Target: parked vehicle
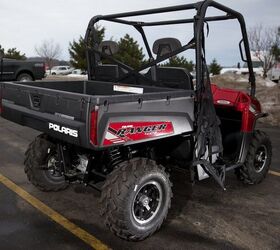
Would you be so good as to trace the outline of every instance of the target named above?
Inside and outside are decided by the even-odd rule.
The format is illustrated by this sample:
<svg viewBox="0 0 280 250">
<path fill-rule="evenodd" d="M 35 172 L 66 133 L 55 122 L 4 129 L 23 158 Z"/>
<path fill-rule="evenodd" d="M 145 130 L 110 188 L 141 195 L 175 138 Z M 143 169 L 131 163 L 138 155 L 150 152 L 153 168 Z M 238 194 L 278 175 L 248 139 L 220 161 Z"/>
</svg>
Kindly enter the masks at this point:
<svg viewBox="0 0 280 250">
<path fill-rule="evenodd" d="M 275 64 L 273 68 L 268 72 L 268 75 L 269 79 L 277 83 L 280 83 L 280 63 L 276 64 Z"/>
<path fill-rule="evenodd" d="M 242 68 L 223 68 L 220 73 L 221 74 L 229 73 L 233 73 L 239 75 L 249 75 L 248 67 L 244 67 Z M 263 76 L 263 68 L 261 67 L 255 67 L 257 68 L 253 68 L 253 70 L 255 74 L 255 75 L 259 76 Z"/>
<path fill-rule="evenodd" d="M 192 183 L 211 175 L 224 190 L 226 171 L 234 170 L 240 180 L 247 184 L 258 184 L 264 179 L 270 167 L 272 150 L 270 140 L 264 132 L 254 128 L 258 119 L 265 116 L 255 95 L 255 80 L 244 19 L 241 14 L 212 0 L 206 0 L 201 2 L 163 8 L 94 17 L 89 23 L 85 38 L 88 62 L 88 81 L 47 82 L 39 83 L 28 82 L 20 84 L 1 82 L 1 116 L 16 123 L 34 128 L 43 132 L 27 148 L 25 162 L 25 171 L 30 181 L 42 191 L 58 191 L 67 188 L 69 182 L 80 182 L 101 191 L 101 214 L 110 230 L 123 239 L 137 241 L 147 238 L 160 228 L 166 217 L 171 204 L 172 187 L 167 166 L 171 167 L 177 165 L 183 173 L 190 173 Z M 241 27 L 243 50 L 240 49 L 243 60 L 247 62 L 251 89 L 249 94 L 236 90 L 219 88 L 210 82 L 205 55 L 205 46 L 204 26 L 206 22 L 219 21 L 237 19 Z M 104 41 L 99 44 L 96 40 L 97 32 L 94 28 L 100 20 L 129 25 L 136 28 L 141 34 L 150 58 L 146 64 L 136 70 L 117 60 L 114 56 L 118 49 L 117 43 L 112 41 Z M 172 25 L 190 23 L 194 29 L 194 37 L 187 43 L 182 45 L 177 38 L 163 38 L 156 40 L 151 48 L 147 40 L 143 27 L 149 26 Z M 183 68 L 159 67 L 160 63 L 189 49 L 194 49 L 196 56 L 196 88 L 189 72 Z M 155 21 L 141 21 L 141 16 L 146 16 L 172 12 L 190 10 L 198 12 L 190 18 Z M 209 6 L 224 13 L 217 16 L 204 16 Z M 102 58 L 113 63 L 101 65 Z M 145 69 L 149 69 L 147 73 L 141 74 Z"/>
<path fill-rule="evenodd" d="M 56 66 L 52 67 L 48 74 L 55 75 L 67 75 L 71 73 L 73 69 L 74 68 L 72 68 L 69 66 Z"/>
<path fill-rule="evenodd" d="M 87 76 L 86 72 L 80 69 L 76 69 L 74 70 L 68 75 L 66 76 L 74 78 L 80 78 L 78 79 L 83 78 L 88 79 Z"/>
<path fill-rule="evenodd" d="M 229 68 L 223 68 L 220 73 L 220 74 L 231 73 L 237 74 L 240 75 L 249 75 L 249 71 L 247 63 L 246 63 L 242 66 L 244 67 L 239 67 L 233 68 L 235 67 Z M 263 66 L 262 62 L 254 58 L 255 60 L 256 61 L 252 61 L 253 69 L 254 72 L 256 76 L 263 76 L 264 73 Z"/>
<path fill-rule="evenodd" d="M 0 61 L 0 81 L 30 81 L 41 80 L 45 75 L 45 66 L 43 62 L 35 61 L 18 60 L 12 59 L 7 59 L 2 57 Z"/>
</svg>

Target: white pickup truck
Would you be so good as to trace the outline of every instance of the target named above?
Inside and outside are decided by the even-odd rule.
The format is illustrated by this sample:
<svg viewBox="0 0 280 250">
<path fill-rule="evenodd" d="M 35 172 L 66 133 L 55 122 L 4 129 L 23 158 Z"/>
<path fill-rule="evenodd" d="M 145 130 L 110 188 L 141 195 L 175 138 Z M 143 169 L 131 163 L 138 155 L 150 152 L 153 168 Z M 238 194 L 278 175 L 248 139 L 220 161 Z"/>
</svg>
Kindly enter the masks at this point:
<svg viewBox="0 0 280 250">
<path fill-rule="evenodd" d="M 223 68 L 220 73 L 220 74 L 229 73 L 233 73 L 241 75 L 245 75 L 249 74 L 248 67 L 246 63 L 245 63 L 243 67 L 235 67 Z M 257 76 L 263 76 L 263 67 L 262 62 L 261 62 L 258 60 L 253 60 L 252 62 L 253 66 L 253 70 Z"/>
<path fill-rule="evenodd" d="M 280 63 L 276 64 L 268 73 L 268 75 L 269 79 L 277 83 L 280 83 Z"/>
</svg>

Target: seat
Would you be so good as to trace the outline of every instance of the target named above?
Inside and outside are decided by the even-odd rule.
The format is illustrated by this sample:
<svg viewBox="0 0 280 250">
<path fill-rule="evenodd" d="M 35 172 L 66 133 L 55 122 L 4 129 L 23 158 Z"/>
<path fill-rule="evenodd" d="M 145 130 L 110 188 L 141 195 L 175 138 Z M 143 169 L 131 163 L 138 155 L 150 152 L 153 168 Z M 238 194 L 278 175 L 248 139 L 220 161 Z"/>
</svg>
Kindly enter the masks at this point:
<svg viewBox="0 0 280 250">
<path fill-rule="evenodd" d="M 101 65 L 97 65 L 95 68 L 95 80 L 104 81 L 114 82 L 115 81 L 119 78 L 120 74 L 121 73 L 118 65 L 110 64 L 103 64 Z M 118 45 L 116 42 L 112 41 L 104 41 L 100 43 L 98 49 L 99 51 L 111 56 L 112 56 L 118 52 Z"/>
<path fill-rule="evenodd" d="M 159 86 L 171 88 L 180 89 L 193 90 L 193 79 L 191 75 L 187 70 L 187 69 L 179 67 L 157 67 L 156 70 L 156 80 Z M 147 72 L 146 76 L 152 79 L 151 69 Z"/>
<path fill-rule="evenodd" d="M 119 77 L 119 69 L 118 65 L 106 64 L 102 65 L 99 65 L 95 67 L 95 79 L 101 81 L 107 81 L 112 82 L 116 81 Z"/>
<path fill-rule="evenodd" d="M 188 70 L 184 68 L 178 67 L 166 67 L 163 66 L 159 67 L 152 67 L 146 74 L 146 76 L 155 81 L 161 86 L 164 87 L 180 89 L 193 90 L 193 78 Z M 174 38 L 163 38 L 155 41 L 153 45 L 153 52 L 159 57 L 177 50 L 182 47 L 182 46 L 179 40 Z"/>
</svg>

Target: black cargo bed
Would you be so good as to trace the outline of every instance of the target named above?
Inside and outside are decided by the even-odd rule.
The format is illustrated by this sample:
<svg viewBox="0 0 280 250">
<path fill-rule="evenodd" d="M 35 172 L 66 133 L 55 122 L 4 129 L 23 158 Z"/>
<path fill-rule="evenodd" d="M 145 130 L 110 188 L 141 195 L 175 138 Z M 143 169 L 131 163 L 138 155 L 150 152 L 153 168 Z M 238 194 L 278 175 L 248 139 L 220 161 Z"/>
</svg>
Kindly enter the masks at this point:
<svg viewBox="0 0 280 250">
<path fill-rule="evenodd" d="M 118 83 L 109 82 L 93 81 L 42 81 L 40 82 L 30 82 L 20 83 L 20 85 L 33 87 L 37 90 L 44 89 L 50 90 L 54 90 L 58 93 L 63 92 L 80 94 L 90 96 L 92 103 L 97 104 L 103 104 L 102 102 L 108 100 L 112 103 L 126 101 L 138 101 L 137 97 L 146 100 L 158 99 L 176 97 L 184 96 L 188 95 L 192 95 L 193 91 L 191 90 L 181 90 L 163 87 L 142 85 L 137 85 Z"/>
<path fill-rule="evenodd" d="M 90 147 L 89 137 L 91 112 L 95 110 L 98 105 L 99 113 L 99 117 L 105 117 L 114 116 L 119 117 L 124 113 L 129 116 L 132 113 L 136 115 L 143 113 L 148 102 L 148 108 L 144 116 L 148 115 L 150 110 L 154 110 L 154 115 L 161 113 L 165 114 L 168 103 L 177 103 L 178 99 L 187 99 L 193 97 L 193 91 L 172 89 L 159 87 L 121 84 L 95 81 L 65 81 L 61 82 L 53 81 L 43 82 L 6 82 L 0 83 L 1 88 L 2 108 L 1 116 L 16 123 L 33 128 L 40 131 L 45 132 L 56 138 L 78 145 L 86 147 Z M 68 128 L 79 131 L 79 137 L 72 137 L 50 131 L 49 127 L 50 123 L 59 124 L 59 126 Z M 115 114 L 114 105 L 120 105 L 124 103 L 126 107 L 118 108 Z M 186 107 L 185 116 L 189 113 L 192 118 L 192 112 Z M 171 107 L 173 111 L 177 110 L 176 105 Z M 103 124 L 102 131 L 104 131 L 106 124 Z M 142 102 L 144 106 L 141 110 Z"/>
</svg>

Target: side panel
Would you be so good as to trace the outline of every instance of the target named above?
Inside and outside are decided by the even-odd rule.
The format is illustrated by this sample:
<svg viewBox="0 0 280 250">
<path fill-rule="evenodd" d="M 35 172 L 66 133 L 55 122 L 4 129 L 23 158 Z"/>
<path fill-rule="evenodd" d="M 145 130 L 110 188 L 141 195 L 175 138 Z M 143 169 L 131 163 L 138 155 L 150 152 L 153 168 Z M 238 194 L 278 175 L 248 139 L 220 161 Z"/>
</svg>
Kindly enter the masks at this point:
<svg viewBox="0 0 280 250">
<path fill-rule="evenodd" d="M 161 99 L 163 100 L 144 101 L 141 103 L 136 102 L 113 104 L 106 107 L 101 105 L 99 112 L 98 132 L 98 145 L 101 147 L 105 147 L 117 145 L 127 145 L 149 141 L 182 134 L 193 132 L 194 106 L 194 102 L 193 97 L 182 97 L 169 100 Z"/>
<path fill-rule="evenodd" d="M 262 114 L 261 106 L 257 99 L 253 98 L 247 94 L 243 92 L 230 89 L 219 88 L 215 85 L 211 85 L 214 101 L 215 106 L 222 106 L 225 108 L 232 108 L 238 112 L 242 113 L 242 124 L 241 131 L 246 133 L 250 133 L 254 130 L 255 122 Z"/>
</svg>

